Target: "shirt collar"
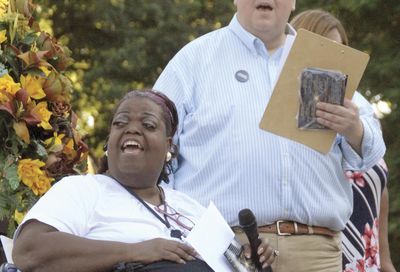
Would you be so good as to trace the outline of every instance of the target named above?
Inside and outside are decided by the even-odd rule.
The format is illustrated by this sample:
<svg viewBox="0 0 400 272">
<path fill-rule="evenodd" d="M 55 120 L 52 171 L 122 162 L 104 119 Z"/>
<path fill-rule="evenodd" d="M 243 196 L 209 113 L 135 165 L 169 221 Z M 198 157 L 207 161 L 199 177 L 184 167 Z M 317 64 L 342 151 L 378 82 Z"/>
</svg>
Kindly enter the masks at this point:
<svg viewBox="0 0 400 272">
<path fill-rule="evenodd" d="M 260 39 L 249 32 L 242 27 L 237 18 L 237 14 L 235 14 L 232 19 L 228 27 L 242 42 L 251 52 L 252 54 L 257 55 L 259 54 L 259 46 L 257 46 L 257 44 L 259 45 L 261 41 Z M 287 23 L 285 32 L 288 35 L 296 36 L 296 32 L 293 27 L 289 24 L 288 25 Z M 278 55 L 279 55 L 278 51 L 282 51 L 279 48 L 277 51 Z"/>
</svg>

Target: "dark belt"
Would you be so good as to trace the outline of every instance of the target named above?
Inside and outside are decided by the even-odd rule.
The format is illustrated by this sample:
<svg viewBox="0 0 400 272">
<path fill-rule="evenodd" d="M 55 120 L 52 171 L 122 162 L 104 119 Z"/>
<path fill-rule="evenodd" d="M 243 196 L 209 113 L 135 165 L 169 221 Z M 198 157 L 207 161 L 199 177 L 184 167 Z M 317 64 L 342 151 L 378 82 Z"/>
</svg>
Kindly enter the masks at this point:
<svg viewBox="0 0 400 272">
<path fill-rule="evenodd" d="M 323 235 L 327 236 L 332 237 L 336 236 L 338 232 L 329 229 L 325 227 L 311 226 L 292 221 L 279 220 L 274 223 L 269 225 L 265 225 L 258 227 L 258 233 L 273 233 L 281 236 L 296 235 Z M 243 232 L 242 228 L 234 226 L 236 227 L 231 228 L 236 232 Z"/>
</svg>

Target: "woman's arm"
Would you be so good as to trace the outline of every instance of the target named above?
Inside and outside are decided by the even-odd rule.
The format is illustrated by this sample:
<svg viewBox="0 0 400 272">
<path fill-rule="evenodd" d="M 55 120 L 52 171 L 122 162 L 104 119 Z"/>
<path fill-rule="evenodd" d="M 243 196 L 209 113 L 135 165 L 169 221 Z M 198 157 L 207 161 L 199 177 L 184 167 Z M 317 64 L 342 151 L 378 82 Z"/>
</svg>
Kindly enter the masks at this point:
<svg viewBox="0 0 400 272">
<path fill-rule="evenodd" d="M 93 240 L 80 237 L 59 231 L 49 225 L 36 221 L 30 221 L 24 226 L 19 235 L 14 242 L 13 255 L 13 259 L 18 268 L 24 272 L 37 271 L 45 272 L 50 271 L 66 272 L 73 271 L 85 271 L 89 272 L 94 271 L 110 271 L 115 264 L 122 262 L 139 262 L 145 264 L 163 260 L 169 260 L 179 263 L 183 263 L 189 260 L 193 260 L 196 253 L 192 248 L 179 242 L 159 238 L 132 244 L 108 241 Z"/>
<path fill-rule="evenodd" d="M 381 272 L 396 272 L 396 269 L 395 269 L 391 259 L 388 238 L 388 213 L 389 199 L 387 187 L 385 187 L 382 193 L 381 200 L 379 219 L 379 244 L 380 252 L 381 268 Z"/>
</svg>

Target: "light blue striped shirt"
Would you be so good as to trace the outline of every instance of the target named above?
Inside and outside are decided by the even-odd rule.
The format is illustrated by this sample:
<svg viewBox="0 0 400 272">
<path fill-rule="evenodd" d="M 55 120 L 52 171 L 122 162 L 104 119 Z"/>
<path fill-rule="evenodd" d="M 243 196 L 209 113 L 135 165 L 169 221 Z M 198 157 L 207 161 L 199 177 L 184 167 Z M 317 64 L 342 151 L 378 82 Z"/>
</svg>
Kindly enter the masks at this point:
<svg viewBox="0 0 400 272">
<path fill-rule="evenodd" d="M 229 224 L 238 226 L 238 213 L 241 209 L 250 208 L 254 213 L 260 226 L 279 220 L 292 220 L 311 225 L 324 226 L 336 230 L 343 229 L 352 211 L 352 195 L 351 186 L 343 174 L 343 169 L 366 169 L 378 162 L 385 152 L 385 148 L 378 122 L 373 116 L 373 109 L 358 92 L 352 100 L 359 105 L 362 121 L 364 125 L 363 151 L 363 159 L 358 156 L 341 136 L 337 137 L 331 151 L 326 156 L 301 144 L 259 129 L 259 125 L 283 62 L 294 38 L 295 32 L 290 26 L 285 45 L 270 55 L 261 40 L 249 33 L 242 27 L 234 16 L 229 26 L 209 33 L 193 41 L 180 50 L 167 66 L 155 84 L 154 88 L 165 93 L 175 102 L 178 110 L 180 123 L 176 139 L 180 154 L 177 168 L 172 181 L 174 189 L 185 192 L 207 206 L 211 199 L 224 215 Z M 240 70 L 248 71 L 248 79 L 245 83 L 235 79 L 235 73 Z"/>
</svg>

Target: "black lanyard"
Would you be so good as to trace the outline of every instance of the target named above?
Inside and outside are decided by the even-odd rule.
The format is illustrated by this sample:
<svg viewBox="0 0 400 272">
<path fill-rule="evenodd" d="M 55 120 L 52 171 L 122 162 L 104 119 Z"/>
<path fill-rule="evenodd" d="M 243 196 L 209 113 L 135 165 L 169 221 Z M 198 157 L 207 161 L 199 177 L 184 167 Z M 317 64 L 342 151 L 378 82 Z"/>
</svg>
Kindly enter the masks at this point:
<svg viewBox="0 0 400 272">
<path fill-rule="evenodd" d="M 139 201 L 161 222 L 169 229 L 171 229 L 171 231 L 170 236 L 174 238 L 182 239 L 183 234 L 180 230 L 171 228 L 171 225 L 168 220 L 166 215 L 164 213 L 164 219 L 153 209 L 140 197 L 132 190 L 129 187 L 122 184 L 117 181 L 123 187 L 133 196 Z M 166 206 L 164 193 L 161 187 L 158 187 L 160 191 L 161 195 L 161 201 L 162 205 Z M 108 176 L 114 179 L 116 182 L 116 179 L 110 176 Z"/>
</svg>

